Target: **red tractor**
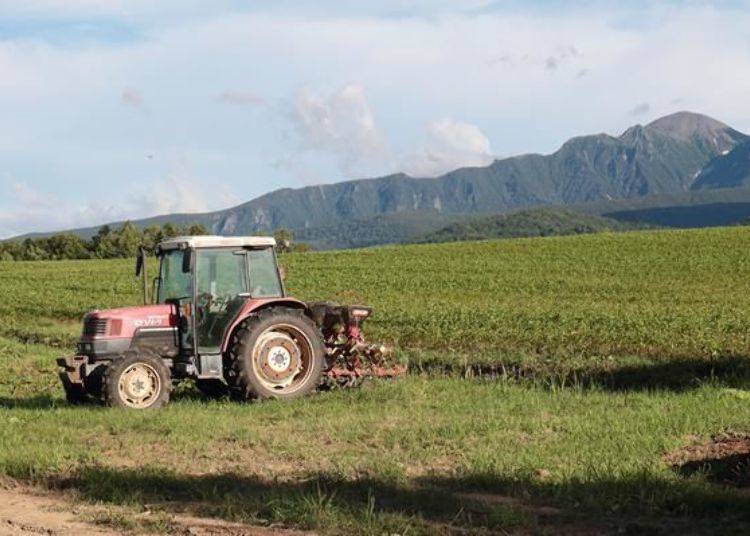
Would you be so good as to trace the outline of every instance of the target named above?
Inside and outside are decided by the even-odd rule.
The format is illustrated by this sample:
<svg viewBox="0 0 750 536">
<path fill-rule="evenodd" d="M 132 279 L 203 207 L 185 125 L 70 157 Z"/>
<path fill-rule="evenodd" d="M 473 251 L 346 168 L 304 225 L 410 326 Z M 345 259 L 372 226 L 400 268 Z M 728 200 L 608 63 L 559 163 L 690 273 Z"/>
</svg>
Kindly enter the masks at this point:
<svg viewBox="0 0 750 536">
<path fill-rule="evenodd" d="M 185 379 L 193 379 L 198 389 L 208 396 L 231 395 L 237 399 L 296 398 L 325 385 L 354 385 L 367 376 L 391 376 L 403 373 L 403 367 L 387 365 L 384 347 L 365 344 L 360 327 L 372 310 L 363 306 L 341 306 L 326 302 L 305 303 L 286 295 L 275 253 L 275 239 L 268 237 L 238 237 L 196 236 L 171 238 L 158 245 L 159 275 L 153 280 L 154 303 L 149 305 L 145 253 L 139 253 L 135 274 L 143 277 L 144 306 L 92 311 L 84 317 L 82 334 L 75 356 L 59 359 L 60 375 L 68 402 L 79 403 L 96 397 L 109 405 L 137 409 L 155 409 L 167 404 L 173 385 Z"/>
</svg>

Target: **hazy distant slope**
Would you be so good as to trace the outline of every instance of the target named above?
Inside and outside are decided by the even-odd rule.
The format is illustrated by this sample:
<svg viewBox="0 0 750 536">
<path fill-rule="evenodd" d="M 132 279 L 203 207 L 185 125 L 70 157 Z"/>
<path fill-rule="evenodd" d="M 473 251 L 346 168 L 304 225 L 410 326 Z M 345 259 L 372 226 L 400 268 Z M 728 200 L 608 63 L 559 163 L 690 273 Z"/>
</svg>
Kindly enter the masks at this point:
<svg viewBox="0 0 750 536">
<path fill-rule="evenodd" d="M 734 225 L 750 218 L 750 187 L 691 190 L 674 194 L 660 195 L 592 203 L 570 206 L 573 209 L 621 221 L 638 222 L 657 226 L 687 228 Z"/>
<path fill-rule="evenodd" d="M 494 213 L 541 205 L 578 203 L 686 191 L 708 162 L 749 138 L 724 124 L 702 115 L 681 112 L 656 121 L 646 126 L 634 126 L 618 137 L 602 134 L 571 139 L 552 155 L 524 155 L 496 161 L 483 168 L 463 168 L 434 179 L 419 179 L 400 174 L 374 179 L 350 181 L 335 184 L 276 191 L 234 208 L 210 215 L 209 220 L 215 231 L 224 234 L 263 232 L 279 227 L 303 229 L 334 224 L 340 221 L 364 220 L 385 214 L 415 212 L 438 212 L 447 214 Z"/>
<path fill-rule="evenodd" d="M 416 242 L 424 243 L 490 239 L 495 238 L 509 238 L 582 234 L 606 231 L 626 230 L 642 226 L 620 222 L 616 220 L 560 208 L 541 208 L 521 211 L 513 213 L 474 218 L 452 224 L 417 239 Z"/>
<path fill-rule="evenodd" d="M 405 213 L 379 215 L 368 220 L 357 220 L 313 228 L 297 230 L 295 234 L 295 240 L 307 243 L 317 249 L 357 248 L 385 244 L 412 242 L 416 238 L 437 230 L 451 223 L 464 220 L 472 216 L 458 214 L 448 215 L 435 212 L 431 213 L 427 212 L 423 213 L 411 212 Z"/>
<path fill-rule="evenodd" d="M 501 213 L 544 205 L 565 205 L 683 193 L 696 186 L 696 179 L 742 144 L 749 143 L 750 138 L 720 122 L 700 114 L 681 112 L 657 120 L 645 126 L 635 125 L 618 137 L 602 134 L 573 138 L 551 155 L 524 155 L 496 161 L 486 167 L 460 169 L 436 178 L 422 179 L 401 174 L 294 189 L 281 189 L 232 208 L 211 213 L 167 215 L 136 222 L 139 226 L 169 221 L 202 223 L 219 235 L 267 233 L 281 227 L 290 228 L 300 235 L 321 238 L 326 231 L 359 226 L 361 231 L 353 234 L 370 237 L 362 240 L 328 240 L 328 244 L 367 245 L 379 237 L 413 236 L 444 216 Z M 388 228 L 366 233 L 361 222 Z M 76 230 L 81 235 L 91 235 L 94 228 Z"/>
</svg>

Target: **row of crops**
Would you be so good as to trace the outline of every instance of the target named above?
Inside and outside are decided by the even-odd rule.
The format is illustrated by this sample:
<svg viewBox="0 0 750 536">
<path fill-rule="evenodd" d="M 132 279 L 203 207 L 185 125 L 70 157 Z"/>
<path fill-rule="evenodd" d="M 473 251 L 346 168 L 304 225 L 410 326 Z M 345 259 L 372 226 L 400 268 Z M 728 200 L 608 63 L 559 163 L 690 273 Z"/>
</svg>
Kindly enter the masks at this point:
<svg viewBox="0 0 750 536">
<path fill-rule="evenodd" d="M 567 237 L 392 247 L 363 250 L 284 255 L 281 262 L 287 267 L 289 292 L 304 299 L 330 299 L 343 302 L 364 302 L 375 306 L 376 314 L 368 326 L 371 339 L 386 340 L 404 350 L 429 350 L 481 360 L 523 355 L 563 357 L 584 355 L 709 356 L 720 354 L 745 355 L 750 347 L 750 286 L 749 269 L 750 230 L 738 228 L 680 231 L 658 231 Z M 133 261 L 74 261 L 0 263 L 0 314 L 3 319 L 0 333 L 33 340 L 35 334 L 64 342 L 74 339 L 78 320 L 86 310 L 139 303 L 140 285 L 133 275 Z"/>
</svg>

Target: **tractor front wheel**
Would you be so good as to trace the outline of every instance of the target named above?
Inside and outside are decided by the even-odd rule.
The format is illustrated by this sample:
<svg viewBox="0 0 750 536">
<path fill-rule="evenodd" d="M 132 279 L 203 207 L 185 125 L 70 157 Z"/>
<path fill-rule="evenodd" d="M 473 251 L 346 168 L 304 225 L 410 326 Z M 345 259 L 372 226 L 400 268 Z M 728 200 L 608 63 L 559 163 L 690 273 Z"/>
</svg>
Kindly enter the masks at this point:
<svg viewBox="0 0 750 536">
<path fill-rule="evenodd" d="M 66 400 L 69 404 L 76 405 L 80 405 L 90 401 L 86 391 L 86 390 L 82 384 L 74 384 L 66 377 L 62 379 Z"/>
<path fill-rule="evenodd" d="M 100 365 L 93 370 L 86 376 L 83 379 L 84 388 L 87 393 L 96 399 L 101 400 L 103 395 L 103 391 L 104 373 L 106 369 L 106 365 Z"/>
<path fill-rule="evenodd" d="M 230 352 L 233 364 L 229 381 L 233 396 L 238 398 L 289 399 L 300 397 L 313 391 L 320 385 L 325 361 L 325 353 L 321 335 L 315 324 L 300 311 L 286 308 L 273 308 L 263 310 L 244 321 L 234 335 Z"/>
<path fill-rule="evenodd" d="M 171 389 L 171 375 L 169 370 L 160 358 L 152 355 L 129 352 L 109 364 L 104 374 L 103 391 L 106 403 L 110 406 L 132 409 L 159 409 L 168 403 Z"/>
</svg>

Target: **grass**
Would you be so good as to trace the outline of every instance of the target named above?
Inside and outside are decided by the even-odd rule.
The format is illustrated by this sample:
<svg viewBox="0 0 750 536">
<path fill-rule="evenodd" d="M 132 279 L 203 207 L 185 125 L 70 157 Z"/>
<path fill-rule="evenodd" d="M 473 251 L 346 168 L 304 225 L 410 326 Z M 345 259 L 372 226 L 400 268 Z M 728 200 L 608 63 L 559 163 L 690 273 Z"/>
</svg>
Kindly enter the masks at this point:
<svg viewBox="0 0 750 536">
<path fill-rule="evenodd" d="M 514 530 L 539 523 L 550 532 L 592 524 L 603 530 L 614 530 L 637 519 L 639 527 L 662 526 L 664 520 L 708 529 L 720 519 L 725 527 L 750 527 L 750 498 L 739 491 L 717 486 L 699 477 L 684 479 L 661 460 L 663 454 L 691 440 L 725 430 L 748 430 L 750 407 L 747 393 L 724 385 L 719 377 L 687 390 L 611 390 L 605 387 L 557 387 L 531 380 L 524 382 L 411 377 L 398 382 L 372 384 L 362 390 L 326 393 L 292 404 L 274 403 L 247 405 L 224 402 L 205 403 L 186 391 L 177 402 L 161 412 L 148 415 L 97 408 L 69 408 L 54 396 L 6 397 L 0 403 L 0 471 L 11 476 L 77 492 L 83 500 L 126 506 L 136 511 L 155 504 L 168 511 L 188 505 L 198 514 L 255 523 L 283 523 L 330 532 L 423 532 L 454 527 Z M 556 508 L 540 517 L 542 507 Z"/>
<path fill-rule="evenodd" d="M 138 287 L 128 262 L 106 261 L 0 264 L 0 287 L 9 298 L 1 305 L 0 356 L 6 373 L 0 377 L 0 474 L 71 492 L 81 500 L 112 508 L 97 521 L 135 530 L 142 510 L 166 513 L 185 510 L 202 515 L 266 525 L 277 523 L 329 533 L 540 532 L 747 532 L 750 528 L 750 496 L 746 490 L 718 485 L 699 472 L 687 477 L 664 461 L 665 453 L 721 432 L 750 430 L 750 361 L 747 357 L 750 290 L 745 255 L 750 235 L 742 228 L 703 231 L 657 232 L 410 247 L 286 256 L 290 289 L 302 297 L 372 302 L 377 311 L 369 330 L 373 337 L 390 339 L 410 361 L 414 374 L 396 382 L 373 382 L 358 390 L 324 393 L 292 403 L 243 404 L 202 401 L 188 385 L 180 388 L 174 403 L 162 411 L 144 414 L 64 404 L 55 376 L 54 358 L 76 340 L 79 316 L 89 308 L 138 303 Z M 169 519 L 159 516 L 151 530 L 170 532 Z"/>
<path fill-rule="evenodd" d="M 750 284 L 746 251 L 750 248 L 750 229 L 744 227 L 682 231 L 656 231 L 413 246 L 396 246 L 364 250 L 285 255 L 282 260 L 289 274 L 289 292 L 304 299 L 331 299 L 347 302 L 363 301 L 375 306 L 376 316 L 367 324 L 370 336 L 396 344 L 403 351 L 436 350 L 448 364 L 464 358 L 474 362 L 516 360 L 520 357 L 565 360 L 581 356 L 637 355 L 659 358 L 724 354 L 745 355 L 750 344 Z M 4 321 L 0 333 L 38 340 L 38 314 L 55 321 L 68 321 L 68 329 L 59 330 L 60 343 L 73 344 L 76 324 L 86 310 L 139 303 L 140 290 L 130 260 L 17 263 L 0 263 L 0 285 L 5 297 L 0 307 Z"/>
</svg>

